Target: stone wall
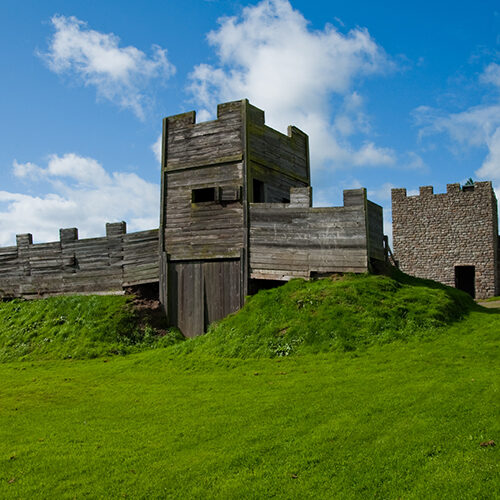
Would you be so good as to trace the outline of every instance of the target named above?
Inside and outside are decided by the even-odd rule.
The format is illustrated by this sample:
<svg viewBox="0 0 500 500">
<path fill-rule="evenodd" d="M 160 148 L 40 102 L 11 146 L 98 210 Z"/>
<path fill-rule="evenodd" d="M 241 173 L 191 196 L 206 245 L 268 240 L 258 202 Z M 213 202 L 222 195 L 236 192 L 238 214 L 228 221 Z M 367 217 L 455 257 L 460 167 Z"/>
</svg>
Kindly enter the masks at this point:
<svg viewBox="0 0 500 500">
<path fill-rule="evenodd" d="M 411 275 L 435 280 L 451 286 L 455 286 L 455 266 L 475 266 L 475 293 L 477 298 L 485 298 L 499 294 L 498 273 L 498 224 L 497 201 L 490 182 L 477 182 L 472 186 L 465 186 L 461 188 L 459 184 L 447 184 L 447 193 L 434 194 L 432 186 L 420 187 L 420 194 L 416 196 L 407 196 L 406 189 L 392 189 L 393 243 L 395 256 L 399 261 L 401 270 Z"/>
</svg>

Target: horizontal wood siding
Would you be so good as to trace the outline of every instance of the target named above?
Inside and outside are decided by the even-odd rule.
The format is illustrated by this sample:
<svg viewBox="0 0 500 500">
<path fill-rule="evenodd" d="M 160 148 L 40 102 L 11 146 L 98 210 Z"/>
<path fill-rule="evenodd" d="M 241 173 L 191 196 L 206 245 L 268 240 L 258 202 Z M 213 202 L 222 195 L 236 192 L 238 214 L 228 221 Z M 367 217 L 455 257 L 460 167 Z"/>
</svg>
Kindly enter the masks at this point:
<svg viewBox="0 0 500 500">
<path fill-rule="evenodd" d="M 123 237 L 123 259 L 122 263 L 123 271 L 123 286 L 128 286 L 154 282 L 158 281 L 159 269 L 158 244 L 158 229 L 126 234 Z"/>
<path fill-rule="evenodd" d="M 243 167 L 241 162 L 232 164 L 213 166 L 187 171 L 176 171 L 167 173 L 167 187 L 165 221 L 165 247 L 172 260 L 189 260 L 239 257 L 243 241 L 243 206 L 241 200 L 215 201 L 192 203 L 192 190 L 211 187 L 218 188 L 239 189 L 243 182 Z"/>
<path fill-rule="evenodd" d="M 158 230 L 153 230 L 124 234 L 125 223 L 107 224 L 107 236 L 99 238 L 77 239 L 76 229 L 61 230 L 61 241 L 38 244 L 33 244 L 24 239 L 19 239 L 20 243 L 14 247 L 0 248 L 0 296 L 33 297 L 61 294 L 121 291 L 124 286 L 146 283 L 157 282 L 159 273 L 158 250 Z"/>
<path fill-rule="evenodd" d="M 222 163 L 241 159 L 243 153 L 242 144 L 242 101 L 237 101 L 218 106 L 218 116 L 216 120 L 196 124 L 194 112 L 187 113 L 167 118 L 168 132 L 166 166 L 167 171 L 190 168 L 211 164 Z"/>
<path fill-rule="evenodd" d="M 248 104 L 247 109 L 247 119 L 248 150 L 247 152 L 249 201 L 255 200 L 253 192 L 253 179 L 257 179 L 264 183 L 265 202 L 271 203 L 282 202 L 290 199 L 290 187 L 309 187 L 309 163 L 308 136 L 295 127 L 288 127 L 288 135 L 285 135 L 264 124 L 264 112 Z"/>
<path fill-rule="evenodd" d="M 250 194 L 249 198 L 252 200 L 255 199 L 253 193 L 253 179 L 257 179 L 264 183 L 264 189 L 265 201 L 268 203 L 280 203 L 286 200 L 290 200 L 290 189 L 296 187 L 307 187 L 307 182 L 298 180 L 295 178 L 287 176 L 273 169 L 271 169 L 254 161 L 249 161 L 249 188 Z"/>
<path fill-rule="evenodd" d="M 367 247 L 365 214 L 363 205 L 359 206 L 323 208 L 295 208 L 285 204 L 250 204 L 250 257 L 251 277 L 263 279 L 287 279 L 294 276 L 309 276 L 314 273 L 345 272 L 363 272 L 367 270 Z"/>
<path fill-rule="evenodd" d="M 248 156 L 250 160 L 304 182 L 307 184 L 309 180 L 308 161 L 308 136 L 295 127 L 289 127 L 289 136 L 285 135 L 261 123 L 249 120 L 248 126 Z"/>
</svg>

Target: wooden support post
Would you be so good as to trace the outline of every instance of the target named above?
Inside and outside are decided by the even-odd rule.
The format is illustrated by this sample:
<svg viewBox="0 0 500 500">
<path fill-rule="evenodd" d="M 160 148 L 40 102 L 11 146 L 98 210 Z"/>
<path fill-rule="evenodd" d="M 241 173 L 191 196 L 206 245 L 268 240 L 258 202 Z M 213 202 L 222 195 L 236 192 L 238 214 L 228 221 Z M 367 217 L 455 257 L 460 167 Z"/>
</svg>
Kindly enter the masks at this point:
<svg viewBox="0 0 500 500">
<path fill-rule="evenodd" d="M 23 276 L 31 276 L 31 269 L 29 257 L 30 251 L 30 247 L 33 243 L 33 238 L 31 233 L 25 233 L 16 235 L 16 242 L 18 253 L 18 260 L 20 269 Z"/>
</svg>

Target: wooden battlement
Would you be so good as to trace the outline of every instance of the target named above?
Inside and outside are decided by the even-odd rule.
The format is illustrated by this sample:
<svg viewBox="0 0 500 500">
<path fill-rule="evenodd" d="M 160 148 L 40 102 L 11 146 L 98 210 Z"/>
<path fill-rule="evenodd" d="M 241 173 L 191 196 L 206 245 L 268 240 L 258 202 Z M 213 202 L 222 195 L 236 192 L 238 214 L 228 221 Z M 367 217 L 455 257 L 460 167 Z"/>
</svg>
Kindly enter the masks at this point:
<svg viewBox="0 0 500 500">
<path fill-rule="evenodd" d="M 64 228 L 59 231 L 60 237 L 58 242 L 40 243 L 34 244 L 30 233 L 16 235 L 16 246 L 0 248 L 0 297 L 22 297 L 26 298 L 75 293 L 88 293 L 121 292 L 126 287 L 158 282 L 158 229 L 131 233 L 126 233 L 126 222 L 106 223 L 106 237 L 78 239 L 78 228 Z"/>
</svg>

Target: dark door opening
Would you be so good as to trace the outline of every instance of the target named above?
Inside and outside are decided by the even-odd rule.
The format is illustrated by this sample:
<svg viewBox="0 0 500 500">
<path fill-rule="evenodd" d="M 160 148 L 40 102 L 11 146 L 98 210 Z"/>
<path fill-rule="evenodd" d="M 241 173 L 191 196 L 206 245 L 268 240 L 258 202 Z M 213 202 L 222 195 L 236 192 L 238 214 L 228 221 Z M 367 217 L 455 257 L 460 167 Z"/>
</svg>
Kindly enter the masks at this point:
<svg viewBox="0 0 500 500">
<path fill-rule="evenodd" d="M 466 292 L 474 298 L 475 298 L 475 266 L 455 266 L 455 286 L 456 288 Z"/>
<path fill-rule="evenodd" d="M 265 191 L 264 182 L 254 178 L 253 181 L 253 202 L 256 203 L 264 203 L 265 201 Z"/>
</svg>

